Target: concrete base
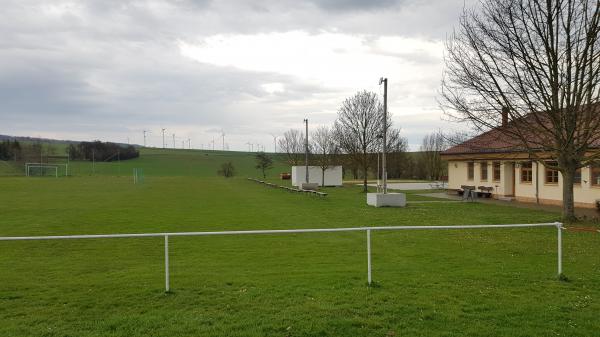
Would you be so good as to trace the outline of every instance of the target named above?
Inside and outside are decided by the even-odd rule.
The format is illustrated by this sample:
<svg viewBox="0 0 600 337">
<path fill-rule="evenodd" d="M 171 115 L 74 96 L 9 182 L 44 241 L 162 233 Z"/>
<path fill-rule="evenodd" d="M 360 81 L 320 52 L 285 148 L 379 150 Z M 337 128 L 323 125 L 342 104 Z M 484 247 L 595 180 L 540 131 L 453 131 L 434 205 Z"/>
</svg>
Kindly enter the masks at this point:
<svg viewBox="0 0 600 337">
<path fill-rule="evenodd" d="M 310 190 L 314 191 L 318 190 L 318 186 L 320 186 L 316 183 L 302 183 L 301 185 L 301 189 L 304 190 Z"/>
<path fill-rule="evenodd" d="M 403 193 L 389 193 L 385 194 L 381 193 L 367 193 L 367 204 L 371 206 L 380 207 L 406 207 L 406 195 Z"/>
</svg>

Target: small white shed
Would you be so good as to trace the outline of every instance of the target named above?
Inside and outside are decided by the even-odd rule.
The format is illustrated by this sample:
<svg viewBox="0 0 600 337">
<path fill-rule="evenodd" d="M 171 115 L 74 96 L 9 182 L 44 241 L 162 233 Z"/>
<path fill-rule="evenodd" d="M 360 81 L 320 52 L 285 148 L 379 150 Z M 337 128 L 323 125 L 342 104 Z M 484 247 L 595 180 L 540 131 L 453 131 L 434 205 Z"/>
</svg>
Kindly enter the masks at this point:
<svg viewBox="0 0 600 337">
<path fill-rule="evenodd" d="M 325 170 L 324 183 L 325 186 L 342 186 L 343 182 L 343 175 L 342 166 L 332 166 Z M 292 166 L 292 186 L 300 186 L 301 184 L 306 182 L 306 166 Z M 317 183 L 320 187 L 322 184 L 322 169 L 318 166 L 309 166 L 309 183 Z"/>
</svg>

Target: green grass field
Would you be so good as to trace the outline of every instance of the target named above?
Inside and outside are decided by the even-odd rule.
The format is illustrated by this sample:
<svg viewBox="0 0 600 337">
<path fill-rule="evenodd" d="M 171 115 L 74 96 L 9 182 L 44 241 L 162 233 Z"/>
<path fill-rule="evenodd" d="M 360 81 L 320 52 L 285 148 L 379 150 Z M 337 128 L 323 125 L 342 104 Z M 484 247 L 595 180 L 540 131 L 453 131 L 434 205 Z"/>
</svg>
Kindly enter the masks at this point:
<svg viewBox="0 0 600 337">
<path fill-rule="evenodd" d="M 600 330 L 600 235 L 588 232 L 563 232 L 565 282 L 556 280 L 556 232 L 554 228 L 492 230 L 375 232 L 372 236 L 374 288 L 366 286 L 366 243 L 364 233 L 343 233 L 170 238 L 171 293 L 164 294 L 163 239 L 153 238 L 0 242 L 0 336 L 595 336 Z M 140 159 L 102 165 L 93 177 L 84 173 L 90 163 L 73 163 L 76 176 L 67 178 L 0 177 L 0 236 L 164 232 L 249 229 L 273 229 L 391 225 L 494 224 L 556 221 L 558 214 L 506 206 L 455 202 L 418 202 L 437 200 L 408 192 L 409 207 L 400 209 L 367 207 L 359 187 L 328 188 L 324 199 L 267 188 L 244 178 L 258 175 L 251 154 L 186 151 L 144 150 Z M 231 159 L 239 172 L 237 178 L 225 179 L 215 175 L 219 163 Z M 130 172 L 133 167 L 145 168 L 145 184 L 133 185 Z M 287 168 L 280 164 L 270 172 L 270 181 Z"/>
</svg>

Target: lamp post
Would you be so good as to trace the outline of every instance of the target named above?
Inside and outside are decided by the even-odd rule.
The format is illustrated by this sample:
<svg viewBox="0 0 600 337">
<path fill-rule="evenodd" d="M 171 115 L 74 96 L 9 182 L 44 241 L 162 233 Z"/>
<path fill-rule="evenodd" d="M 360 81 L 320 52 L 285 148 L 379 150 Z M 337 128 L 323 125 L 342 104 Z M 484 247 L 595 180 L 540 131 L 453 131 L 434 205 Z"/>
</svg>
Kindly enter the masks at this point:
<svg viewBox="0 0 600 337">
<path fill-rule="evenodd" d="M 305 176 L 306 183 L 309 183 L 309 176 L 308 157 L 308 119 L 304 119 L 306 133 L 305 134 L 305 162 L 306 174 L 306 178 Z"/>
<path fill-rule="evenodd" d="M 383 132 L 382 136 L 383 140 L 382 153 L 382 171 L 383 189 L 383 193 L 386 194 L 387 192 L 387 179 L 386 158 L 387 136 L 387 89 L 388 79 L 381 77 L 379 84 L 384 84 L 384 94 L 383 117 Z"/>
</svg>

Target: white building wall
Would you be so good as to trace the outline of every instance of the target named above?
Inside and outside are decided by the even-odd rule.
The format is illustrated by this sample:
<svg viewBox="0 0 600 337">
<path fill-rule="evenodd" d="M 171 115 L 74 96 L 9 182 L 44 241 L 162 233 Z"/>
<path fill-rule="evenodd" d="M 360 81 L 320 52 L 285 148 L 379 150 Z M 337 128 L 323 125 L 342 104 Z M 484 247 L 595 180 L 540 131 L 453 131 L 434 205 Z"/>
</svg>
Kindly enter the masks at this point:
<svg viewBox="0 0 600 337">
<path fill-rule="evenodd" d="M 474 179 L 468 180 L 468 161 L 449 161 L 448 166 L 448 189 L 460 189 L 461 185 L 469 185 L 494 187 L 494 194 L 502 196 L 514 196 L 518 200 L 529 202 L 535 202 L 539 199 L 540 203 L 560 205 L 562 202 L 562 195 L 563 181 L 562 176 L 559 172 L 559 179 L 558 184 L 549 184 L 545 182 L 545 168 L 543 164 L 532 163 L 532 183 L 521 182 L 521 165 L 519 160 L 501 161 L 501 177 L 500 181 L 493 181 L 493 160 L 488 160 L 488 177 L 487 181 L 481 180 L 481 161 L 475 161 L 474 172 Z M 582 178 L 582 183 L 574 185 L 574 199 L 577 207 L 595 207 L 596 200 L 600 200 L 600 187 L 596 186 L 592 186 L 591 177 L 591 171 L 589 167 L 584 167 L 581 172 Z M 537 192 L 538 194 L 536 198 L 536 180 L 537 182 Z M 514 176 L 514 194 L 513 191 L 513 174 Z"/>
<path fill-rule="evenodd" d="M 342 166 L 333 166 L 325 170 L 325 186 L 343 186 L 343 173 Z M 306 181 L 306 166 L 292 166 L 292 186 L 299 186 Z M 317 183 L 320 187 L 322 184 L 322 171 L 320 167 L 316 166 L 309 166 L 309 183 Z"/>
</svg>

